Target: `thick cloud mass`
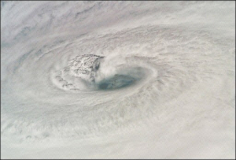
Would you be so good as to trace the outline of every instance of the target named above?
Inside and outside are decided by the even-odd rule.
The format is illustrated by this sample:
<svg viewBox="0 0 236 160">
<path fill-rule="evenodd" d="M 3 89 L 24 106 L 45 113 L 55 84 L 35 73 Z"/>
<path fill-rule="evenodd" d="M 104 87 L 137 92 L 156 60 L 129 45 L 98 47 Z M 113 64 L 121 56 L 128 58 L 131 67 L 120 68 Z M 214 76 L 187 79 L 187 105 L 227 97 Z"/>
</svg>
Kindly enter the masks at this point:
<svg viewBox="0 0 236 160">
<path fill-rule="evenodd" d="M 235 158 L 235 2 L 114 2 L 27 2 L 1 2 L 1 148 L 2 158 Z"/>
</svg>

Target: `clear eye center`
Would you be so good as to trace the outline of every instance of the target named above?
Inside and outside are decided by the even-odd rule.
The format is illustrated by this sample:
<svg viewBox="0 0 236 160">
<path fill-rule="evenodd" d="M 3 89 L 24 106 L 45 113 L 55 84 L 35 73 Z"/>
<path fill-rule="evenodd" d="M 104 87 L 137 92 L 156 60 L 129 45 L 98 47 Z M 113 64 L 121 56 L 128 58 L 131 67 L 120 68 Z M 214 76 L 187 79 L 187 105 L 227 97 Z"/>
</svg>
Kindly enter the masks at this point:
<svg viewBox="0 0 236 160">
<path fill-rule="evenodd" d="M 98 89 L 105 90 L 117 89 L 129 86 L 135 83 L 136 79 L 130 76 L 124 75 L 116 75 L 107 79 L 105 79 L 98 83 Z"/>
</svg>

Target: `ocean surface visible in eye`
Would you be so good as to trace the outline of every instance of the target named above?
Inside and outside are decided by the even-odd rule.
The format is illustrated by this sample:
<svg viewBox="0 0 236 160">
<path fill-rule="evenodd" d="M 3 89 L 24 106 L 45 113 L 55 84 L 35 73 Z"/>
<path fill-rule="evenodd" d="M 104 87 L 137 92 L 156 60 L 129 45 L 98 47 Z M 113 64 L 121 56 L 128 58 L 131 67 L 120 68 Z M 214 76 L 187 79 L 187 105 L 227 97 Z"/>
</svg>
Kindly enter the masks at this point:
<svg viewBox="0 0 236 160">
<path fill-rule="evenodd" d="M 116 74 L 116 75 L 110 78 L 102 80 L 102 81 L 98 83 L 98 89 L 104 90 L 108 90 L 117 89 L 129 86 L 133 84 L 136 80 L 135 78 L 127 75 L 120 75 Z"/>
<path fill-rule="evenodd" d="M 101 65 L 102 65 L 102 60 L 106 57 L 92 54 L 85 54 L 77 56 L 68 62 L 68 65 L 61 70 L 59 71 L 59 75 L 56 75 L 55 78 L 58 82 L 58 87 L 68 90 L 109 90 L 119 89 L 130 86 L 131 85 L 143 78 L 139 76 L 144 74 L 145 71 L 137 67 L 136 68 L 132 67 L 126 67 L 122 69 L 117 69 L 116 72 L 110 75 L 104 77 L 102 72 L 99 70 Z"/>
</svg>

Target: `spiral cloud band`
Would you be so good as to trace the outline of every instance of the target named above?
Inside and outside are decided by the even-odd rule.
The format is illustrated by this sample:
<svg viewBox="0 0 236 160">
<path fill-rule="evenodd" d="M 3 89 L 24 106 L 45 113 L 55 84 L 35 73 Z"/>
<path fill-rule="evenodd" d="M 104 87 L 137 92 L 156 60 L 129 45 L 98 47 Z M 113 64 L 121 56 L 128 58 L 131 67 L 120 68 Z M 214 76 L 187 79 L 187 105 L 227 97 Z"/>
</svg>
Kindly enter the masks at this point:
<svg viewBox="0 0 236 160">
<path fill-rule="evenodd" d="M 235 154 L 235 2 L 123 2 L 119 1 L 103 2 L 1 2 L 1 135 L 1 146 L 2 158 L 233 158 Z"/>
</svg>

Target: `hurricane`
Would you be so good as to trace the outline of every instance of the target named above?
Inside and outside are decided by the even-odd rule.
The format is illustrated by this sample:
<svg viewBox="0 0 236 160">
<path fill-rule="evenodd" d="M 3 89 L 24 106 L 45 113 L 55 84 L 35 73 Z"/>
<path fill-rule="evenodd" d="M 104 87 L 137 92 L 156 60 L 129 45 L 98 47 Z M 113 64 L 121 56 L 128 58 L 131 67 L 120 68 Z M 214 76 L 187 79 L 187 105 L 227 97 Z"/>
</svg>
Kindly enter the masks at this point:
<svg viewBox="0 0 236 160">
<path fill-rule="evenodd" d="M 51 2 L 43 1 L 37 2 L 1 1 L 1 158 L 63 158 L 67 159 L 74 158 L 186 158 L 235 158 L 235 2 L 199 2 L 123 1 L 87 1 Z"/>
</svg>

